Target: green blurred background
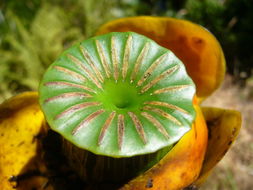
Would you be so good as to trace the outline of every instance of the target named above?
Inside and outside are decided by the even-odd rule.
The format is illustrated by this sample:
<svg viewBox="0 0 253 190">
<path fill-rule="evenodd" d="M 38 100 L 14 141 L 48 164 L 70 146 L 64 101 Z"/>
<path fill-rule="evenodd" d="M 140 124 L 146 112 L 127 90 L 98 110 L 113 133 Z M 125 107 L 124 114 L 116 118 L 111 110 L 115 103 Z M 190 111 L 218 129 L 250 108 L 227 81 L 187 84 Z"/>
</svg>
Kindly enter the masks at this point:
<svg viewBox="0 0 253 190">
<path fill-rule="evenodd" d="M 163 0 L 1 0 L 0 6 L 0 102 L 15 93 L 27 90 L 36 90 L 40 79 L 45 69 L 63 50 L 75 42 L 86 38 L 92 36 L 98 27 L 107 21 L 122 17 L 140 15 L 152 15 L 169 16 L 191 20 L 204 26 L 208 29 L 218 38 L 225 52 L 227 63 L 229 73 L 233 75 L 235 79 L 243 85 L 252 74 L 253 62 L 252 43 L 253 45 L 253 2 L 250 0 L 174 0 L 169 1 Z"/>
<path fill-rule="evenodd" d="M 203 188 L 207 190 L 249 190 L 253 188 L 253 183 L 251 179 L 253 176 L 253 131 L 251 126 L 253 111 L 253 47 L 253 0 L 0 0 L 0 103 L 15 94 L 29 90 L 36 90 L 42 75 L 47 67 L 51 64 L 62 51 L 76 42 L 92 36 L 98 27 L 104 23 L 114 19 L 128 16 L 145 15 L 152 15 L 167 16 L 186 19 L 190 20 L 202 25 L 212 32 L 220 42 L 224 50 L 227 62 L 227 70 L 228 74 L 225 81 L 225 85 L 209 100 L 211 105 L 224 106 L 230 108 L 234 108 L 244 112 L 244 127 L 242 132 L 247 138 L 241 135 L 237 143 L 232 150 L 227 160 L 218 167 L 211 178 Z M 221 97 L 226 97 L 226 100 L 221 100 Z"/>
</svg>

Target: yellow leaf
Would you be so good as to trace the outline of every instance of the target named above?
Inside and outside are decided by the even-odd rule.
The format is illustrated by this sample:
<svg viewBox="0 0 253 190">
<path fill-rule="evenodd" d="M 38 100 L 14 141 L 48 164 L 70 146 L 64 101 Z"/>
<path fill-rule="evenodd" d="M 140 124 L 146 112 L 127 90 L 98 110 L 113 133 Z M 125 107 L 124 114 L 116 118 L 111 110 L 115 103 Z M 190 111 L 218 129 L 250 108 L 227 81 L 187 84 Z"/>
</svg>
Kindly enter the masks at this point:
<svg viewBox="0 0 253 190">
<path fill-rule="evenodd" d="M 41 154 L 41 145 L 40 136 L 46 132 L 43 113 L 41 111 L 38 102 L 38 96 L 36 92 L 28 92 L 16 96 L 6 101 L 0 105 L 0 176 L 0 189 L 7 190 L 12 190 L 16 189 L 21 190 L 25 190 L 34 188 L 39 189 L 47 182 L 46 178 L 39 176 L 30 176 L 27 180 L 24 176 L 31 174 L 36 171 L 43 172 L 45 169 L 45 165 L 42 161 Z M 24 180 L 19 184 L 15 181 L 16 176 L 23 176 Z"/>
</svg>

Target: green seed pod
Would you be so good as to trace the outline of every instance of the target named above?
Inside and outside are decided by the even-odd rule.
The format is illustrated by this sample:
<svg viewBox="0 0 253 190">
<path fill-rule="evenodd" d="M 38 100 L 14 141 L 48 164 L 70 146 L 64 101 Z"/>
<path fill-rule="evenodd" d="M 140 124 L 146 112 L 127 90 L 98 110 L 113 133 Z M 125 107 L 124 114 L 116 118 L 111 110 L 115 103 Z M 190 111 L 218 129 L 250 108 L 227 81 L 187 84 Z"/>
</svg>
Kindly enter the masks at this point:
<svg viewBox="0 0 253 190">
<path fill-rule="evenodd" d="M 135 176 L 151 167 L 161 159 L 186 132 L 190 130 L 195 117 L 195 111 L 192 103 L 195 92 L 195 85 L 187 74 L 184 66 L 178 58 L 170 51 L 158 45 L 153 41 L 141 35 L 131 32 L 124 33 L 111 33 L 91 38 L 73 46 L 61 54 L 46 72 L 41 82 L 39 91 L 40 95 L 40 104 L 45 115 L 47 121 L 52 129 L 63 137 L 63 149 L 71 164 L 86 181 L 124 181 Z"/>
</svg>

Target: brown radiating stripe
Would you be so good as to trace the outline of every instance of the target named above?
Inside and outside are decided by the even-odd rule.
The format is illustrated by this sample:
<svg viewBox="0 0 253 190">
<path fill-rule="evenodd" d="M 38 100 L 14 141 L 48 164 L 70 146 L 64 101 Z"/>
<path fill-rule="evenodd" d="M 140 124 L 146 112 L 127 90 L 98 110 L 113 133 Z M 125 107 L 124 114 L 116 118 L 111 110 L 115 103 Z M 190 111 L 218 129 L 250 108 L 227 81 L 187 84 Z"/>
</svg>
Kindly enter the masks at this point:
<svg viewBox="0 0 253 190">
<path fill-rule="evenodd" d="M 97 102 L 85 102 L 80 104 L 74 105 L 72 106 L 59 114 L 54 118 L 57 119 L 58 119 L 64 116 L 75 112 L 81 109 L 87 108 L 88 107 L 101 105 L 101 103 Z"/>
<path fill-rule="evenodd" d="M 176 86 L 168 87 L 156 90 L 152 93 L 151 94 L 151 95 L 155 94 L 159 94 L 168 92 L 172 92 L 183 89 L 191 86 L 189 85 L 180 85 Z"/>
<path fill-rule="evenodd" d="M 101 85 L 97 79 L 92 73 L 91 75 L 91 71 L 85 67 L 84 63 L 77 58 L 70 54 L 67 54 L 67 57 L 73 61 L 77 66 L 85 71 L 88 76 L 88 77 L 98 88 L 103 89 Z"/>
<path fill-rule="evenodd" d="M 114 110 L 109 116 L 105 122 L 101 130 L 98 140 L 98 145 L 101 145 L 106 132 L 114 118 L 116 113 Z"/>
<path fill-rule="evenodd" d="M 96 93 L 97 92 L 92 89 L 83 85 L 73 83 L 60 81 L 56 81 L 54 82 L 48 82 L 43 85 L 48 86 L 63 86 L 77 88 L 83 89 L 90 92 Z"/>
<path fill-rule="evenodd" d="M 145 145 L 147 142 L 147 141 L 143 127 L 140 120 L 139 119 L 133 112 L 128 112 L 128 114 L 131 118 L 134 124 L 137 131 L 143 142 Z"/>
<path fill-rule="evenodd" d="M 57 70 L 65 73 L 70 75 L 71 76 L 83 81 L 83 82 L 86 81 L 86 78 L 80 74 L 74 71 L 72 71 L 66 68 L 59 66 L 54 66 L 53 68 Z"/>
<path fill-rule="evenodd" d="M 178 65 L 175 66 L 167 70 L 151 81 L 141 89 L 141 93 L 143 93 L 150 89 L 150 88 L 156 84 L 161 80 L 165 78 L 167 76 L 171 74 L 176 71 L 179 67 Z"/>
<path fill-rule="evenodd" d="M 77 97 L 81 98 L 86 97 L 91 97 L 93 96 L 89 94 L 84 92 L 69 92 L 65 93 L 49 98 L 45 100 L 45 104 L 46 103 L 59 99 L 63 99 L 71 97 Z"/>
<path fill-rule="evenodd" d="M 95 73 L 97 77 L 100 81 L 102 84 L 104 81 L 104 79 L 101 73 L 95 64 L 92 58 L 89 54 L 87 50 L 82 46 L 80 45 L 79 47 L 81 51 L 83 56 L 89 65 L 93 70 Z"/>
<path fill-rule="evenodd" d="M 118 66 L 119 60 L 118 62 L 118 57 L 116 48 L 115 43 L 115 38 L 116 37 L 112 36 L 111 41 L 111 53 L 113 65 L 113 72 L 115 80 L 117 81 L 119 76 Z"/>
<path fill-rule="evenodd" d="M 165 58 L 168 54 L 169 53 L 166 53 L 161 56 L 153 63 L 152 64 L 145 72 L 141 79 L 138 81 L 137 85 L 140 86 L 146 81 L 146 79 L 150 77 L 152 73 L 158 65 L 162 63 Z"/>
<path fill-rule="evenodd" d="M 141 112 L 141 115 L 151 122 L 157 129 L 159 132 L 163 134 L 166 138 L 170 138 L 169 134 L 168 133 L 161 123 L 154 117 L 148 113 L 146 112 Z"/>
<path fill-rule="evenodd" d="M 125 124 L 124 119 L 124 115 L 120 114 L 118 116 L 117 128 L 118 134 L 118 146 L 120 150 L 122 147 L 123 140 L 124 134 Z"/>
<path fill-rule="evenodd" d="M 72 135 L 76 135 L 74 134 L 78 133 L 79 130 L 85 127 L 94 119 L 100 115 L 104 112 L 106 111 L 103 109 L 101 109 L 99 110 L 95 112 L 94 112 L 88 116 L 75 128 L 74 129 L 72 132 Z"/>
<path fill-rule="evenodd" d="M 130 78 L 130 82 L 133 83 L 133 82 L 135 79 L 135 78 L 139 71 L 139 69 L 143 61 L 143 60 L 147 54 L 149 50 L 150 46 L 149 42 L 147 42 L 141 52 L 137 59 L 137 60 L 135 64 L 134 69 L 132 73 Z"/>
<path fill-rule="evenodd" d="M 175 105 L 167 103 L 168 102 L 154 101 L 151 101 L 143 103 L 146 104 L 160 106 L 175 110 L 179 111 L 185 114 L 189 114 L 187 111 Z"/>
<path fill-rule="evenodd" d="M 131 48 L 132 46 L 132 37 L 133 36 L 129 35 L 127 40 L 123 59 L 123 65 L 122 72 L 123 82 L 125 79 L 127 74 L 129 62 Z"/>
<path fill-rule="evenodd" d="M 94 41 L 96 42 L 96 45 L 99 56 L 104 69 L 106 74 L 107 78 L 110 78 L 111 73 L 109 64 L 107 62 L 106 57 L 103 50 L 102 46 L 98 40 Z"/>
<path fill-rule="evenodd" d="M 149 106 L 145 106 L 144 105 L 143 110 L 150 111 L 154 112 L 155 113 L 168 119 L 178 125 L 182 125 L 180 121 L 178 121 L 175 117 L 168 113 L 158 108 L 154 108 Z"/>
</svg>

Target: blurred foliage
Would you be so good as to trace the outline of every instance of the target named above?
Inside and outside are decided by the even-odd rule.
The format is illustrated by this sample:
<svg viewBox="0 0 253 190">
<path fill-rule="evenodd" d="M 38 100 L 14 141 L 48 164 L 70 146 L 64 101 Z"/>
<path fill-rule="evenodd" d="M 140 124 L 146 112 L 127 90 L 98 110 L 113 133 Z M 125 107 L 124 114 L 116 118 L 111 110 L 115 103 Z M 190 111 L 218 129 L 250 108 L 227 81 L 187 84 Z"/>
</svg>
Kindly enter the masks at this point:
<svg viewBox="0 0 253 190">
<path fill-rule="evenodd" d="M 244 85 L 245 80 L 251 76 L 253 71 L 253 56 L 252 52 L 253 36 L 252 37 L 253 29 L 253 4 L 251 0 L 209 0 L 199 1 L 189 0 L 186 6 L 188 13 L 186 14 L 186 18 L 202 25 L 209 29 L 216 36 L 220 42 L 223 48 L 226 57 L 228 72 L 234 76 L 236 82 L 240 82 Z"/>
<path fill-rule="evenodd" d="M 72 44 L 85 38 L 92 35 L 97 27 L 107 20 L 113 18 L 109 9 L 113 6 L 112 1 L 97 1 L 94 5 L 94 1 L 70 0 L 66 1 L 56 0 L 52 1 L 28 0 L 19 1 L 9 0 L 1 4 L 0 17 L 0 97 L 0 101 L 18 92 L 28 90 L 36 90 L 42 75 L 47 67 L 53 62 L 62 51 Z"/>
<path fill-rule="evenodd" d="M 36 90 L 40 79 L 45 70 L 56 58 L 61 52 L 72 44 L 93 35 L 95 30 L 102 24 L 110 20 L 121 17 L 140 15 L 150 15 L 169 16 L 191 20 L 202 25 L 211 31 L 219 39 L 225 52 L 229 72 L 234 75 L 237 80 L 243 80 L 252 75 L 253 61 L 252 47 L 253 41 L 253 29 L 252 25 L 253 21 L 253 3 L 249 0 L 170 0 L 172 1 L 164 0 L 1 0 L 0 6 L 0 101 L 18 92 L 26 90 Z"/>
</svg>

